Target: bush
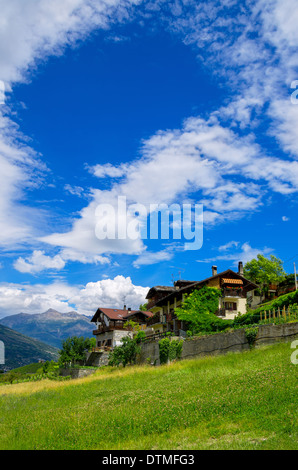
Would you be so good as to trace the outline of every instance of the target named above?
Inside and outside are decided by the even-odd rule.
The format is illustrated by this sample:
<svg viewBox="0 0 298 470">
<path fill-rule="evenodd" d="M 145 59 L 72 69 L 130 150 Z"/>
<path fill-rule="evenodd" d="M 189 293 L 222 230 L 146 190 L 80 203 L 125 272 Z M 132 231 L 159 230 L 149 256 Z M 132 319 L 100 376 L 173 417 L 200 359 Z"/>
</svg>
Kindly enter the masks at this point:
<svg viewBox="0 0 298 470">
<path fill-rule="evenodd" d="M 256 339 L 258 332 L 258 327 L 255 327 L 251 328 L 247 328 L 245 331 L 245 335 L 248 342 L 250 346 L 251 347 L 252 347 L 256 340 Z"/>
<path fill-rule="evenodd" d="M 121 339 L 122 345 L 120 346 L 116 346 L 111 352 L 109 356 L 109 365 L 114 366 L 119 366 L 122 364 L 124 368 L 128 364 L 135 364 L 137 355 L 140 351 L 140 348 L 135 338 L 133 339 L 128 336 L 126 336 Z"/>
<path fill-rule="evenodd" d="M 173 361 L 176 359 L 180 359 L 181 357 L 183 346 L 183 341 L 181 340 L 171 340 L 167 337 L 163 339 L 159 341 L 159 343 L 160 363 L 163 364 L 167 363 L 169 359 L 169 361 Z"/>
<path fill-rule="evenodd" d="M 135 336 L 134 338 L 137 344 L 141 343 L 144 338 L 146 338 L 146 333 L 143 331 L 139 331 Z"/>
<path fill-rule="evenodd" d="M 170 340 L 168 337 L 159 341 L 159 349 L 160 359 L 160 363 L 163 364 L 167 363 L 169 355 Z"/>
</svg>

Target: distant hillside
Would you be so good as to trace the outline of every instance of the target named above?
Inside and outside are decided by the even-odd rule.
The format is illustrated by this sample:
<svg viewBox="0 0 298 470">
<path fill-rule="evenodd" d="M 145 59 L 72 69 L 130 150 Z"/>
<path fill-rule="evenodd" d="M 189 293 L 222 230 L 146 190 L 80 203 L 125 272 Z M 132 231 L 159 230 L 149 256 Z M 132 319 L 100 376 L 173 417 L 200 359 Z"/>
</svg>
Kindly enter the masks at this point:
<svg viewBox="0 0 298 470">
<path fill-rule="evenodd" d="M 5 364 L 3 367 L 12 369 L 37 362 L 41 359 L 44 360 L 52 360 L 56 361 L 58 358 L 58 349 L 52 347 L 47 344 L 41 342 L 26 336 L 2 325 L 0 325 L 0 340 L 5 344 Z M 0 368 L 2 368 L 1 364 Z"/>
<path fill-rule="evenodd" d="M 90 318 L 84 315 L 81 315 L 75 312 L 61 313 L 51 309 L 46 312 L 39 314 L 28 314 L 22 313 L 0 319 L 0 324 L 19 332 L 30 337 L 48 344 L 59 349 L 63 340 L 71 336 L 77 336 L 92 337 L 92 332 L 95 326 L 90 322 Z"/>
</svg>

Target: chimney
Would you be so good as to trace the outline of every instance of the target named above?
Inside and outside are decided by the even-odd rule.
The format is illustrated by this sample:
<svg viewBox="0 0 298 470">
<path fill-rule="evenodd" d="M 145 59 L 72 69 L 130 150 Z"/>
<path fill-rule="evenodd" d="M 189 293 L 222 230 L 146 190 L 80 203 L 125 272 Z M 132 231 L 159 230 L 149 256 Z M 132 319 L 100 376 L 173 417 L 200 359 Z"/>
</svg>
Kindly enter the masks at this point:
<svg viewBox="0 0 298 470">
<path fill-rule="evenodd" d="M 129 313 L 131 310 L 131 308 L 128 308 Z"/>
<path fill-rule="evenodd" d="M 238 273 L 239 275 L 243 275 L 243 263 L 240 261 L 238 264 Z"/>
<path fill-rule="evenodd" d="M 216 276 L 217 274 L 217 266 L 212 266 L 212 276 Z"/>
<path fill-rule="evenodd" d="M 126 306 L 125 304 L 123 310 L 126 311 Z"/>
</svg>

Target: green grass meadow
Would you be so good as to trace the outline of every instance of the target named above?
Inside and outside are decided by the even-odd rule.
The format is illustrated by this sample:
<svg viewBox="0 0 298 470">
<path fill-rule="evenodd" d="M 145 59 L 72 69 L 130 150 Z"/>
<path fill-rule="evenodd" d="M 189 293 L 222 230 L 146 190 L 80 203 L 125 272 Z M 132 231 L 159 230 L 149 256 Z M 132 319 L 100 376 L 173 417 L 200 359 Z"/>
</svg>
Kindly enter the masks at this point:
<svg viewBox="0 0 298 470">
<path fill-rule="evenodd" d="M 291 363 L 290 358 L 293 351 L 287 342 L 240 353 L 232 353 L 227 355 L 182 361 L 160 367 L 136 366 L 123 369 L 110 368 L 102 369 L 87 378 L 62 383 L 46 380 L 42 382 L 0 386 L 0 449 L 52 449 L 151 450 L 250 449 L 297 450 L 297 378 L 298 366 Z"/>
</svg>

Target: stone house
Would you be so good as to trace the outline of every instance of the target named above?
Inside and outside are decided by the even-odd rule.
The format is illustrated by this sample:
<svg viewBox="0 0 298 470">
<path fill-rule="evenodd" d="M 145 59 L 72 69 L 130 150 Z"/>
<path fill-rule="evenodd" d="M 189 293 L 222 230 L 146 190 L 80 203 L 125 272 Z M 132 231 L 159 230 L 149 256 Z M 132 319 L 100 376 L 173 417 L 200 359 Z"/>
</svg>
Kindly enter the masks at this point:
<svg viewBox="0 0 298 470">
<path fill-rule="evenodd" d="M 92 332 L 96 337 L 96 348 L 112 348 L 121 345 L 121 339 L 126 336 L 133 337 L 133 331 L 131 327 L 124 325 L 130 320 L 139 324 L 145 331 L 148 319 L 152 317 L 153 313 L 149 311 L 133 310 L 124 306 L 124 309 L 98 308 L 91 321 L 96 324 L 96 329 Z"/>
</svg>

